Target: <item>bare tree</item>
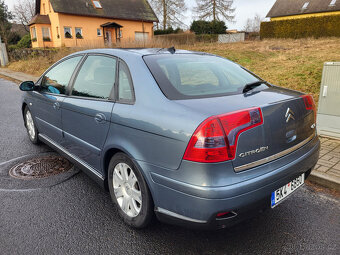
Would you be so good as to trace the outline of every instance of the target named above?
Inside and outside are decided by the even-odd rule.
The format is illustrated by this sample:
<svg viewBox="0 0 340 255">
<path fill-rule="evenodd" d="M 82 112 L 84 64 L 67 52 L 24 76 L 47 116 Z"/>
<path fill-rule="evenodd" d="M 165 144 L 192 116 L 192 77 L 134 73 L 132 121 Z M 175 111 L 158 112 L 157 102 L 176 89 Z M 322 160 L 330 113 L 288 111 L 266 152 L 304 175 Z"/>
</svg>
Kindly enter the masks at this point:
<svg viewBox="0 0 340 255">
<path fill-rule="evenodd" d="M 35 1 L 33 0 L 17 0 L 17 2 L 14 6 L 13 15 L 14 13 L 15 19 L 16 21 L 22 24 L 27 32 L 29 32 L 29 29 L 28 31 L 27 26 L 35 14 Z"/>
<path fill-rule="evenodd" d="M 246 26 L 245 24 L 244 29 L 246 32 L 259 32 L 260 30 L 261 23 L 263 19 L 259 14 L 257 14 L 252 18 L 248 18 L 246 22 Z"/>
<path fill-rule="evenodd" d="M 232 0 L 196 0 L 196 6 L 194 10 L 198 15 L 200 19 L 205 20 L 221 21 L 224 20 L 228 21 L 232 21 L 234 20 L 234 16 L 235 8 L 232 7 L 234 1 Z"/>
<path fill-rule="evenodd" d="M 162 28 L 165 29 L 169 28 L 171 26 L 179 26 L 183 25 L 184 12 L 186 12 L 187 8 L 184 0 L 149 0 L 152 7 L 159 19 L 162 25 Z"/>
</svg>

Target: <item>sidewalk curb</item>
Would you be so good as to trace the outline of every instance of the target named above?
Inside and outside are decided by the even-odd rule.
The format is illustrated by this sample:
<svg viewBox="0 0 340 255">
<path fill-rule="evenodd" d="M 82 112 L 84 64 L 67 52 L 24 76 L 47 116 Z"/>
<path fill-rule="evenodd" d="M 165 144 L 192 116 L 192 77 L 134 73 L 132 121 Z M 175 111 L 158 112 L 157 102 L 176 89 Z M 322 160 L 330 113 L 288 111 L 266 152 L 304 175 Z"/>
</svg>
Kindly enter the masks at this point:
<svg viewBox="0 0 340 255">
<path fill-rule="evenodd" d="M 8 75 L 6 75 L 0 72 L 0 78 L 2 78 L 13 82 L 18 84 L 18 85 L 23 81 L 14 78 Z"/>
<path fill-rule="evenodd" d="M 337 178 L 333 176 L 331 177 L 327 174 L 321 173 L 316 171 L 312 171 L 312 172 L 308 179 L 311 182 L 313 182 L 325 187 L 333 189 L 340 191 L 340 178 Z"/>
<path fill-rule="evenodd" d="M 7 68 L 0 68 L 0 75 L 11 79 L 16 81 L 20 83 L 24 81 L 26 81 L 30 80 L 35 82 L 40 78 L 31 75 L 20 72 L 13 71 Z"/>
</svg>

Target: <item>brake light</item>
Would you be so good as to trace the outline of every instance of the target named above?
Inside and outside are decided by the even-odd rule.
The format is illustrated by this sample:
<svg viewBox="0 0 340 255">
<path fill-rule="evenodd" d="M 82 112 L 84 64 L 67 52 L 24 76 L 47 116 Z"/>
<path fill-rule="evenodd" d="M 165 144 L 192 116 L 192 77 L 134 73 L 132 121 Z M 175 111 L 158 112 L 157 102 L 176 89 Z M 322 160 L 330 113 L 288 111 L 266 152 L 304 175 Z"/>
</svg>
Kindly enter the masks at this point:
<svg viewBox="0 0 340 255">
<path fill-rule="evenodd" d="M 303 98 L 305 104 L 306 110 L 311 111 L 309 110 L 313 110 L 314 114 L 314 121 L 316 121 L 316 116 L 317 112 L 316 111 L 316 107 L 315 102 L 312 95 L 304 95 L 300 96 Z"/>
<path fill-rule="evenodd" d="M 186 160 L 205 163 L 215 163 L 234 159 L 235 157 L 238 139 L 239 135 L 245 131 L 260 125 L 263 123 L 262 113 L 260 108 L 251 108 L 243 110 L 211 117 L 205 120 L 196 130 L 190 140 L 184 155 L 183 159 Z"/>
</svg>

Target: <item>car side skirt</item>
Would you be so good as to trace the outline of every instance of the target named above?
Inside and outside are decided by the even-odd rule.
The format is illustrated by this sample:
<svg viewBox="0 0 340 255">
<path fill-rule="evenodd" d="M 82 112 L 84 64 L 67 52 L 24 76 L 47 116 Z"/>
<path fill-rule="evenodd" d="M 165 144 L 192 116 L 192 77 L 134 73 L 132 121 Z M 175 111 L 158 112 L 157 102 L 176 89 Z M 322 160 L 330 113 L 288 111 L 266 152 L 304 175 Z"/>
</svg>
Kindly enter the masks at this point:
<svg viewBox="0 0 340 255">
<path fill-rule="evenodd" d="M 69 152 L 62 146 L 58 144 L 51 139 L 45 135 L 39 133 L 39 139 L 43 142 L 57 151 L 64 156 L 76 166 L 82 170 L 91 178 L 95 181 L 104 189 L 105 189 L 105 180 L 103 176 L 95 169 L 82 160 L 78 157 Z"/>
</svg>

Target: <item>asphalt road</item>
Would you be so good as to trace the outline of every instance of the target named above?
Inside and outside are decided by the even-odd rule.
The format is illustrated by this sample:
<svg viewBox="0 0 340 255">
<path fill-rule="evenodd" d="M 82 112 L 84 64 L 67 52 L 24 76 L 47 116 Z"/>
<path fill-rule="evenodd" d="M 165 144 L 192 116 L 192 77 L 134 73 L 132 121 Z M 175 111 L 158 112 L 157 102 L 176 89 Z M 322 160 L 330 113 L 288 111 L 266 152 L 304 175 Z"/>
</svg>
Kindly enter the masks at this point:
<svg viewBox="0 0 340 255">
<path fill-rule="evenodd" d="M 159 223 L 156 220 L 150 228 L 143 230 L 133 230 L 122 223 L 112 203 L 109 195 L 84 174 L 80 172 L 68 180 L 48 188 L 25 190 L 7 189 L 0 186 L 0 254 L 267 254 L 271 253 L 280 254 L 288 253 L 301 254 L 340 254 L 340 198 L 318 191 L 306 185 L 273 210 L 269 210 L 254 218 L 232 228 L 213 232 L 195 231 Z M 21 94 L 16 84 L 0 79 L 0 166 L 13 159 L 27 155 L 43 153 L 51 150 L 46 146 L 36 146 L 31 144 L 24 129 L 20 109 L 20 102 Z"/>
</svg>

